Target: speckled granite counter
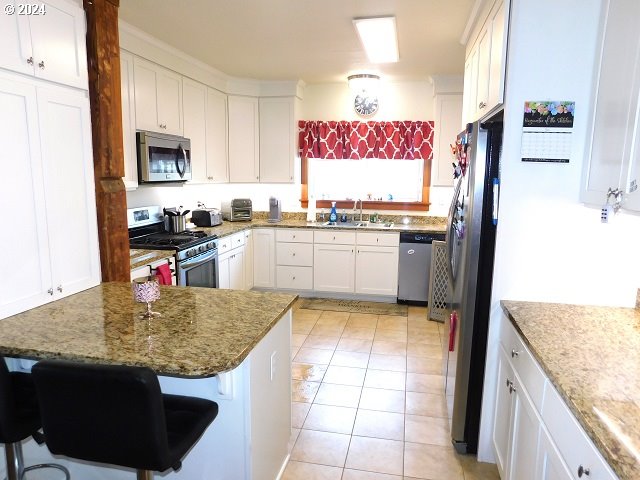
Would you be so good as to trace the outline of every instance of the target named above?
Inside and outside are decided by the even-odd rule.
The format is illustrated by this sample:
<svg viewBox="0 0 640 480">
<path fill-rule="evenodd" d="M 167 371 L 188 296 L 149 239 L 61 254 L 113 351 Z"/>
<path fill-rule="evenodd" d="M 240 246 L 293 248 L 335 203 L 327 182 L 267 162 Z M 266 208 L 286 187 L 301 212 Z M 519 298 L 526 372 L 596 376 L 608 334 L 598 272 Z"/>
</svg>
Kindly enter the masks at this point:
<svg viewBox="0 0 640 480">
<path fill-rule="evenodd" d="M 134 249 L 130 249 L 130 267 L 132 270 L 159 260 L 167 259 L 175 255 L 175 251 L 171 250 L 154 250 Z"/>
<path fill-rule="evenodd" d="M 96 287 L 0 321 L 0 354 L 10 357 L 41 359 L 54 358 L 101 363 L 148 366 L 161 375 L 193 377 L 207 377 L 237 367 L 255 346 L 291 307 L 297 296 L 293 295 L 185 287 L 161 287 L 161 298 L 152 307 L 163 315 L 149 321 L 138 318 L 146 307 L 133 301 L 130 283 L 105 283 Z"/>
<path fill-rule="evenodd" d="M 503 301 L 502 308 L 521 335 L 535 357 L 575 416 L 621 480 L 640 478 L 640 374 L 640 309 L 584 306 L 527 302 Z M 620 431 L 616 435 L 593 410 L 597 409 L 614 420 Z"/>
</svg>

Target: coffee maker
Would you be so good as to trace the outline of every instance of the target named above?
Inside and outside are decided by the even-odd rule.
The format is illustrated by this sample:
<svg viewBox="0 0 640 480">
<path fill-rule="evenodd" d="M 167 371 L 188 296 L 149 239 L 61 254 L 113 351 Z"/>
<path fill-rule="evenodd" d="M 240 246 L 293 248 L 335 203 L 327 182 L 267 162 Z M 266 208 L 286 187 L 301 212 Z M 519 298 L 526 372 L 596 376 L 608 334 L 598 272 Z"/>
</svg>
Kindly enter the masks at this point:
<svg viewBox="0 0 640 480">
<path fill-rule="evenodd" d="M 268 222 L 273 223 L 280 222 L 282 218 L 281 204 L 280 200 L 274 197 L 270 197 L 269 202 L 269 215 Z"/>
</svg>

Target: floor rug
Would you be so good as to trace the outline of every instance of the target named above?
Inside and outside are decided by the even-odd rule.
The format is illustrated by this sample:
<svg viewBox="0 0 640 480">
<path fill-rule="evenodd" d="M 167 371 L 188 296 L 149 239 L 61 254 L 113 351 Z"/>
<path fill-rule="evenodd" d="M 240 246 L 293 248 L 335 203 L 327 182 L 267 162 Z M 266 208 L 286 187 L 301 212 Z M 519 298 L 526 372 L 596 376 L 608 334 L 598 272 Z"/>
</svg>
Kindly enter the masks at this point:
<svg viewBox="0 0 640 480">
<path fill-rule="evenodd" d="M 390 315 L 408 316 L 408 309 L 406 305 L 402 305 L 391 303 L 374 302 L 351 300 L 342 300 L 319 298 L 308 298 L 300 300 L 299 308 L 317 310 L 340 311 L 345 312 Z"/>
</svg>

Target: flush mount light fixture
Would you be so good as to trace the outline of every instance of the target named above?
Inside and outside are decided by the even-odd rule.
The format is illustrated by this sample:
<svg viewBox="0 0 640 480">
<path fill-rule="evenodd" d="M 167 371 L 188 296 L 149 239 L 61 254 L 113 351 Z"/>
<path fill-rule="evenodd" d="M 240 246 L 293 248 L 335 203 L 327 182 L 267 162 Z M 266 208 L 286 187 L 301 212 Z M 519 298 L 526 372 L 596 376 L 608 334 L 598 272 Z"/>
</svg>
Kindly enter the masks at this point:
<svg viewBox="0 0 640 480">
<path fill-rule="evenodd" d="M 397 62 L 399 58 L 395 16 L 387 17 L 361 18 L 354 19 L 353 23 L 357 31 L 368 58 L 371 63 L 390 63 Z"/>
<path fill-rule="evenodd" d="M 348 84 L 350 89 L 355 93 L 366 93 L 373 94 L 377 93 L 380 77 L 375 74 L 367 74 L 364 73 L 360 74 L 355 74 L 348 76 Z"/>
</svg>

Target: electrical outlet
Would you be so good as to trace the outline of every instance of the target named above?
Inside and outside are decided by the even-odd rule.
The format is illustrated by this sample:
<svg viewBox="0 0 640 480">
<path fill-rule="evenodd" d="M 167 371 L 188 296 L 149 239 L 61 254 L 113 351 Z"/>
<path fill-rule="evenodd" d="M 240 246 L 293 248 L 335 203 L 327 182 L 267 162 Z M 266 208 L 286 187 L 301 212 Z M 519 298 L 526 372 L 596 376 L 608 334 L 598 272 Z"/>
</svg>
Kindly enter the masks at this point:
<svg viewBox="0 0 640 480">
<path fill-rule="evenodd" d="M 276 373 L 277 359 L 277 352 L 275 351 L 271 354 L 270 359 L 270 380 L 273 381 Z"/>
</svg>

